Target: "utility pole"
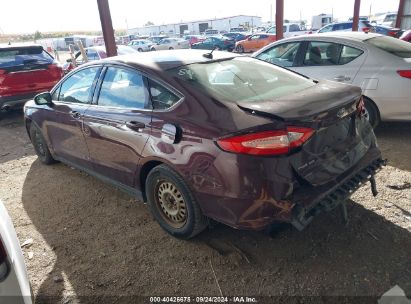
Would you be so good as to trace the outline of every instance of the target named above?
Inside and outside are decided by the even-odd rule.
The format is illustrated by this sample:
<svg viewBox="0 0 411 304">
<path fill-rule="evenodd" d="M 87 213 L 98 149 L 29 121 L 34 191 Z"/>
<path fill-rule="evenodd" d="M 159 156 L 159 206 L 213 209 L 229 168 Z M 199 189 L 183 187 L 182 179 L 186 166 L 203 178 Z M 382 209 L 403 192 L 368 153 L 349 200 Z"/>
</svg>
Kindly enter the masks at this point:
<svg viewBox="0 0 411 304">
<path fill-rule="evenodd" d="M 352 31 L 358 31 L 359 18 L 360 6 L 361 0 L 355 0 L 354 7 L 353 20 Z"/>
<path fill-rule="evenodd" d="M 283 29 L 284 11 L 284 0 L 276 0 L 276 40 L 279 40 L 283 38 Z"/>
<path fill-rule="evenodd" d="M 115 42 L 114 33 L 110 11 L 108 0 L 97 0 L 102 29 L 105 45 L 107 57 L 117 56 L 117 50 Z"/>
</svg>

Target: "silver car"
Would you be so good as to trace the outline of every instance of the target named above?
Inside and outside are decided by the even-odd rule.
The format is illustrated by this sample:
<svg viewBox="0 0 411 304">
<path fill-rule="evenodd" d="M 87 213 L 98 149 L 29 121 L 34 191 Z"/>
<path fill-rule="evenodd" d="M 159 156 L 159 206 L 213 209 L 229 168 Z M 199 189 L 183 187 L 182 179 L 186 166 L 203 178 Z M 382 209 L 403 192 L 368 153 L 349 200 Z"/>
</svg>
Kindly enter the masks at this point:
<svg viewBox="0 0 411 304">
<path fill-rule="evenodd" d="M 151 46 L 154 44 L 152 41 L 145 39 L 136 39 L 138 40 L 133 40 L 127 45 L 140 52 L 150 51 Z"/>
<path fill-rule="evenodd" d="M 371 124 L 375 127 L 380 121 L 411 120 L 411 44 L 391 37 L 371 33 L 349 32 L 335 32 L 331 33 L 305 35 L 281 40 L 273 43 L 256 52 L 251 56 L 292 70 L 315 79 L 326 79 L 355 85 L 361 87 L 363 91 L 366 112 Z"/>
<path fill-rule="evenodd" d="M 11 220 L 2 202 L 0 200 L 0 303 L 20 303 L 29 304 L 33 303 L 31 290 L 25 265 L 24 260 L 18 239 Z"/>
<path fill-rule="evenodd" d="M 152 51 L 161 50 L 165 50 L 182 49 L 186 49 L 190 48 L 190 45 L 188 41 L 184 39 L 178 38 L 165 38 L 160 41 L 156 44 L 152 45 L 151 48 Z"/>
</svg>

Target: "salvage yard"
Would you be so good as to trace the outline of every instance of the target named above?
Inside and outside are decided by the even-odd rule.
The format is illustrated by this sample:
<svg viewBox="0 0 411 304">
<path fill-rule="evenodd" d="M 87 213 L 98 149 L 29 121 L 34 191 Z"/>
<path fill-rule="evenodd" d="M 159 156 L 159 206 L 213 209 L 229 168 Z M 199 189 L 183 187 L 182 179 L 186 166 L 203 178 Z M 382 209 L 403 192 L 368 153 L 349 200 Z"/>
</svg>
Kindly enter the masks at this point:
<svg viewBox="0 0 411 304">
<path fill-rule="evenodd" d="M 388 159 L 388 164 L 376 177 L 379 194 L 375 199 L 371 194 L 369 185 L 360 188 L 348 203 L 349 224 L 344 226 L 339 210 L 319 216 L 307 229 L 301 232 L 287 226 L 271 235 L 261 232 L 237 231 L 221 224 L 215 225 L 191 241 L 181 241 L 167 235 L 154 220 L 145 205 L 114 188 L 86 174 L 62 164 L 44 166 L 37 159 L 25 131 L 21 112 L 9 112 L 0 116 L 0 195 L 12 219 L 21 242 L 32 239 L 23 249 L 30 279 L 37 303 L 79 303 L 98 302 L 99 296 L 113 296 L 112 302 L 127 301 L 127 296 L 145 295 L 150 296 L 221 296 L 220 291 L 225 296 L 243 295 L 312 296 L 369 296 L 377 298 L 395 285 L 400 286 L 408 295 L 411 291 L 411 123 L 384 123 L 375 131 L 384 157 Z M 366 304 L 365 298 L 356 298 Z"/>
</svg>

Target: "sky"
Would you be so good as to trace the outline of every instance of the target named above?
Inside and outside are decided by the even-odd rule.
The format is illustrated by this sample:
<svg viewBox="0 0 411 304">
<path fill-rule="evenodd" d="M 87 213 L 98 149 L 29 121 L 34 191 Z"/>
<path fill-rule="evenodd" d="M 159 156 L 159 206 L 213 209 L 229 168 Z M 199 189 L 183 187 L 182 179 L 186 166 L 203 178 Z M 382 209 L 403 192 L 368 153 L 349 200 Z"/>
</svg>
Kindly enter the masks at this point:
<svg viewBox="0 0 411 304">
<path fill-rule="evenodd" d="M 271 20 L 271 6 L 273 20 L 275 20 L 275 0 L 206 0 L 109 0 L 110 7 L 114 29 L 124 29 L 142 26 L 149 21 L 159 24 L 174 23 L 185 21 L 232 16 L 240 14 L 262 16 L 263 22 Z M 101 30 L 99 15 L 96 0 L 71 0 L 67 1 L 57 0 L 0 0 L 0 34 L 33 33 L 37 30 L 41 32 Z M 334 17 L 340 20 L 347 20 L 353 13 L 354 0 L 284 0 L 284 19 L 299 20 L 301 15 L 302 19 L 310 22 L 312 16 L 322 13 L 333 13 Z M 399 0 L 361 0 L 360 15 L 369 15 L 371 5 L 371 13 L 398 11 Z"/>
</svg>

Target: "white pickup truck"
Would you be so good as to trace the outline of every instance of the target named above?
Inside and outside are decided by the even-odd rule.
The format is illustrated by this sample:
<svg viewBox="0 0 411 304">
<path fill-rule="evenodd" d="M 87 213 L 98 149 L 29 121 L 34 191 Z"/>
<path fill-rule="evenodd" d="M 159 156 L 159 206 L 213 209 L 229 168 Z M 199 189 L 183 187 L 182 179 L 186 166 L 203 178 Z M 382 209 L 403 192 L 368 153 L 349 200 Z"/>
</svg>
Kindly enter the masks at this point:
<svg viewBox="0 0 411 304">
<path fill-rule="evenodd" d="M 302 29 L 298 23 L 284 23 L 283 26 L 283 37 L 286 38 L 297 36 L 305 34 L 309 34 L 311 32 Z M 267 33 L 276 34 L 276 26 L 271 26 L 273 27 L 268 28 Z"/>
</svg>

